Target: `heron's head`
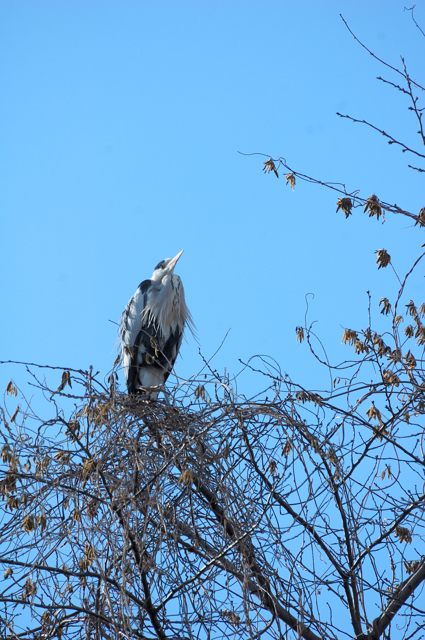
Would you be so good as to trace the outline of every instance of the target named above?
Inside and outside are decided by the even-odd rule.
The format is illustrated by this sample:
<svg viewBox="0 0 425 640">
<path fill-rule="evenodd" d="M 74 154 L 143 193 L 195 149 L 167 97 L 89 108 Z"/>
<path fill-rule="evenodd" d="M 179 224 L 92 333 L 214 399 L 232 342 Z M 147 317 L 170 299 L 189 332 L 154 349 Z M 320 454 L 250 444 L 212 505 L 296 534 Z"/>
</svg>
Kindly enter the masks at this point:
<svg viewBox="0 0 425 640">
<path fill-rule="evenodd" d="M 161 281 L 166 276 L 172 274 L 177 262 L 183 253 L 183 249 L 173 258 L 167 258 L 158 263 L 155 268 L 151 277 L 152 280 Z"/>
</svg>

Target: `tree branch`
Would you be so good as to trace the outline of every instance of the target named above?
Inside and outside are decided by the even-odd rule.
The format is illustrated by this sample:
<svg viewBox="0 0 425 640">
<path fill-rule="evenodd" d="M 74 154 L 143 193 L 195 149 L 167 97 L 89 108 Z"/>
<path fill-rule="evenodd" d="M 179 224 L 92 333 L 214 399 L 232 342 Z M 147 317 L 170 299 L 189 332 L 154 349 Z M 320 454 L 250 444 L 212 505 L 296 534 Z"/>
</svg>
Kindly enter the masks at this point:
<svg viewBox="0 0 425 640">
<path fill-rule="evenodd" d="M 376 131 L 382 135 L 389 140 L 389 144 L 394 144 L 399 146 L 402 148 L 402 152 L 407 152 L 415 155 L 425 160 L 425 155 L 411 148 L 404 143 L 399 141 L 389 134 L 383 130 L 369 122 L 363 119 L 358 119 L 353 117 L 349 115 L 342 114 L 338 111 L 336 115 L 342 118 L 347 119 L 355 123 L 363 124 Z"/>
<path fill-rule="evenodd" d="M 371 640 L 378 640 L 384 633 L 401 607 L 405 604 L 407 600 L 415 590 L 425 579 L 425 557 L 417 568 L 408 579 L 398 586 L 395 592 L 391 597 L 385 609 L 381 615 L 374 620 L 373 624 L 373 628 L 368 637 Z"/>
</svg>

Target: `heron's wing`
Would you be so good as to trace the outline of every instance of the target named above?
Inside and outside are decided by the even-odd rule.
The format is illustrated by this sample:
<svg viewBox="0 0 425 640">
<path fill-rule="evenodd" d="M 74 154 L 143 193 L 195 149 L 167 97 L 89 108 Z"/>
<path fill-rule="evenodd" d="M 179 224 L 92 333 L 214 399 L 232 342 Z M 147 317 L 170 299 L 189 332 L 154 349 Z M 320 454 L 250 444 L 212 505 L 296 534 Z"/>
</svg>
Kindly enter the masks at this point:
<svg viewBox="0 0 425 640">
<path fill-rule="evenodd" d="M 121 317 L 120 328 L 119 332 L 121 345 L 121 352 L 123 367 L 129 392 L 134 392 L 137 379 L 137 349 L 136 344 L 143 325 L 144 311 L 147 301 L 147 292 L 152 282 L 151 280 L 145 280 L 140 284 L 135 293 L 129 301 Z"/>
<path fill-rule="evenodd" d="M 139 377 L 135 379 L 135 383 L 143 384 L 143 380 L 138 373 L 142 367 L 154 368 L 160 371 L 162 377 L 161 384 L 166 381 L 174 365 L 182 340 L 182 332 L 177 329 L 171 329 L 166 340 L 154 320 L 143 321 L 134 346 L 134 361 L 130 370 L 130 375 L 133 375 L 133 370 Z"/>
<path fill-rule="evenodd" d="M 163 364 L 164 370 L 164 382 L 166 381 L 173 367 L 182 342 L 183 332 L 176 328 L 171 331 L 169 336 L 163 347 L 162 352 Z"/>
</svg>

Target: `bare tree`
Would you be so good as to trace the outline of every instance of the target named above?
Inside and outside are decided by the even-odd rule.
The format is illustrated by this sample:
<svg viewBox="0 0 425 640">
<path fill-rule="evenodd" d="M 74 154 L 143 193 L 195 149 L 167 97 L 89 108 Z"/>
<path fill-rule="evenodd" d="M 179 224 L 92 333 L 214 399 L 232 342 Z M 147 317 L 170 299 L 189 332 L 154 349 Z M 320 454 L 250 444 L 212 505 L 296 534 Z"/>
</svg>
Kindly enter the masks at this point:
<svg viewBox="0 0 425 640">
<path fill-rule="evenodd" d="M 0 634 L 9 640 L 50 638 L 91 639 L 280 638 L 377 640 L 423 638 L 425 613 L 420 601 L 425 576 L 424 537 L 424 447 L 425 379 L 424 371 L 425 305 L 411 296 L 410 285 L 421 266 L 424 252 L 412 256 L 411 266 L 402 277 L 395 299 L 381 299 L 379 320 L 375 320 L 370 299 L 368 326 L 345 329 L 343 338 L 351 354 L 343 363 L 333 364 L 317 350 L 317 339 L 308 321 L 296 329 L 296 338 L 309 346 L 312 356 L 329 375 L 329 385 L 314 391 L 282 374 L 274 360 L 256 356 L 243 366 L 267 382 L 265 391 L 251 400 L 235 394 L 228 379 L 206 365 L 207 376 L 178 385 L 172 392 L 172 403 L 148 402 L 117 391 L 115 370 L 105 385 L 98 373 L 23 362 L 35 397 L 30 401 L 11 379 L 5 392 L 0 435 L 2 439 L 0 555 L 4 576 L 0 589 Z M 425 224 L 425 208 L 417 213 L 309 176 L 289 166 L 284 158 L 267 158 L 263 168 L 279 177 L 282 170 L 291 187 L 300 179 L 337 191 L 337 208 L 348 217 L 360 205 L 371 218 L 400 215 L 414 221 L 417 234 Z M 404 61 L 399 69 L 382 62 L 398 76 L 398 83 L 383 79 L 407 96 L 419 126 L 419 139 L 423 145 L 422 108 L 416 93 L 424 89 L 409 76 Z M 413 170 L 421 173 L 424 156 L 381 130 L 386 139 L 417 158 Z M 384 248 L 376 250 L 378 268 L 392 266 L 392 258 Z"/>
</svg>

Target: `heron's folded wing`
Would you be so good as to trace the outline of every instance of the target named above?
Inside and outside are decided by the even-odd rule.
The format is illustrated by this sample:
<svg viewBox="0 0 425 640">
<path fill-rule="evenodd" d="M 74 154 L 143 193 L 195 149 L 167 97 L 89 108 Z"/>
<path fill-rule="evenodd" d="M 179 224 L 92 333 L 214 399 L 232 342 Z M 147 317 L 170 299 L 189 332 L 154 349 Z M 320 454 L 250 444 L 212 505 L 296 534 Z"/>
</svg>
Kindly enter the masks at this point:
<svg viewBox="0 0 425 640">
<path fill-rule="evenodd" d="M 140 367 L 145 367 L 156 368 L 162 371 L 163 378 L 163 382 L 166 381 L 174 365 L 182 340 L 182 331 L 176 328 L 171 330 L 166 341 L 155 321 L 143 322 L 134 347 L 134 362 L 133 366 L 136 371 L 140 371 Z M 132 375 L 133 371 L 129 374 Z"/>
<path fill-rule="evenodd" d="M 171 332 L 167 340 L 164 345 L 162 352 L 163 364 L 165 371 L 164 381 L 166 381 L 173 367 L 179 351 L 181 344 L 182 340 L 183 332 L 176 328 Z"/>
<path fill-rule="evenodd" d="M 119 334 L 120 336 L 122 361 L 125 375 L 128 387 L 132 386 L 130 378 L 133 378 L 138 373 L 133 369 L 137 364 L 137 349 L 135 348 L 138 337 L 143 325 L 143 311 L 146 305 L 147 292 L 151 284 L 151 280 L 145 280 L 140 284 L 135 293 L 129 301 L 121 317 Z"/>
</svg>

